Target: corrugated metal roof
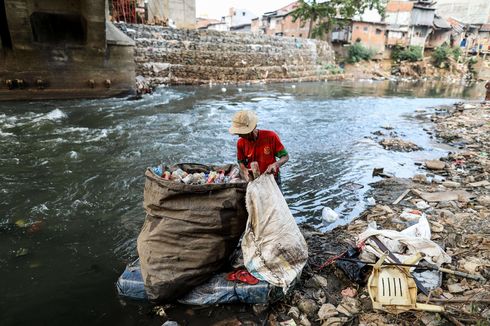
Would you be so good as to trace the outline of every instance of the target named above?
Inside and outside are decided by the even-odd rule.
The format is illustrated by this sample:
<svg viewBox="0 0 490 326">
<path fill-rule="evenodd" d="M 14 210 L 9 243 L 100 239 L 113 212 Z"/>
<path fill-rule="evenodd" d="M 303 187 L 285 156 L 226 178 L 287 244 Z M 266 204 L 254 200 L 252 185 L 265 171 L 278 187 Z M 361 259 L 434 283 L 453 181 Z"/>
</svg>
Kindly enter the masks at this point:
<svg viewBox="0 0 490 326">
<path fill-rule="evenodd" d="M 419 8 L 415 8 L 412 12 L 411 20 L 411 24 L 417 26 L 432 26 L 433 24 L 435 11 L 431 10 L 427 10 Z"/>
<path fill-rule="evenodd" d="M 483 24 L 481 28 L 480 29 L 481 32 L 490 32 L 490 24 Z"/>
<path fill-rule="evenodd" d="M 434 18 L 434 27 L 438 29 L 451 29 L 451 25 L 444 19 L 443 18 L 436 15 Z"/>
</svg>

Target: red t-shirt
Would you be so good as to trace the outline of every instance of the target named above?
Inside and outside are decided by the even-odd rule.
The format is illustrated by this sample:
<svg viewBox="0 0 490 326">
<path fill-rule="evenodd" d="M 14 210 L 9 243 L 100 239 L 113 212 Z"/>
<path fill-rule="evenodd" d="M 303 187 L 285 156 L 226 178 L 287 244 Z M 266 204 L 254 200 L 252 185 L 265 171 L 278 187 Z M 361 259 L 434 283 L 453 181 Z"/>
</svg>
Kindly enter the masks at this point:
<svg viewBox="0 0 490 326">
<path fill-rule="evenodd" d="M 240 137 L 237 144 L 237 158 L 239 163 L 244 163 L 247 168 L 250 168 L 250 163 L 256 161 L 258 162 L 260 173 L 264 173 L 269 165 L 276 162 L 276 157 L 280 158 L 281 157 L 287 155 L 287 151 L 285 149 L 278 136 L 275 132 L 267 130 L 258 130 L 258 137 L 254 142 Z"/>
</svg>

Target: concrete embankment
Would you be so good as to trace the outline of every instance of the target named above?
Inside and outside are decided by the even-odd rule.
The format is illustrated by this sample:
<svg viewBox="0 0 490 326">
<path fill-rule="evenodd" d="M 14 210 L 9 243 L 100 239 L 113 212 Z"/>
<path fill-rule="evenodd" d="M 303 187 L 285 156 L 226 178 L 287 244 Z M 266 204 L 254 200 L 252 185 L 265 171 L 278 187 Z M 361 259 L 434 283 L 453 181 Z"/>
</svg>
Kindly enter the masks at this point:
<svg viewBox="0 0 490 326">
<path fill-rule="evenodd" d="M 323 41 L 299 39 L 286 37 L 274 37 L 244 33 L 171 29 L 158 26 L 118 24 L 118 27 L 136 42 L 135 52 L 136 74 L 145 77 L 152 86 L 163 84 L 172 84 L 235 83 L 262 81 L 270 82 L 285 81 L 311 81 L 322 80 L 330 77 L 328 66 L 334 64 L 334 54 L 329 44 Z"/>
</svg>

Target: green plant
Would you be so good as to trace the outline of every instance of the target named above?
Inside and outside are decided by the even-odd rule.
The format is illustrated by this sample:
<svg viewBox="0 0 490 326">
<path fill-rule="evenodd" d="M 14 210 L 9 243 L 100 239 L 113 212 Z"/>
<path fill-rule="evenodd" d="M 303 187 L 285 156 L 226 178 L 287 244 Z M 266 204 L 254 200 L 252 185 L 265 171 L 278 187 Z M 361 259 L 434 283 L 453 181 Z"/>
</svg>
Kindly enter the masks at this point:
<svg viewBox="0 0 490 326">
<path fill-rule="evenodd" d="M 452 50 L 452 54 L 455 60 L 458 61 L 462 54 L 461 48 L 459 47 L 453 47 Z"/>
<path fill-rule="evenodd" d="M 462 53 L 460 48 L 458 47 L 451 48 L 445 43 L 440 46 L 435 48 L 435 49 L 432 55 L 432 59 L 435 66 L 439 67 L 443 66 L 447 66 L 449 63 L 450 57 L 453 57 L 457 61 L 460 57 Z"/>
<path fill-rule="evenodd" d="M 436 67 L 440 67 L 447 64 L 449 58 L 452 54 L 452 52 L 451 48 L 444 44 L 442 46 L 436 47 L 432 55 L 432 59 L 434 64 Z"/>
<path fill-rule="evenodd" d="M 324 69 L 327 70 L 330 74 L 334 75 L 339 74 L 341 74 L 345 71 L 342 68 L 337 65 L 328 63 L 324 67 Z"/>
<path fill-rule="evenodd" d="M 391 56 L 394 61 L 408 61 L 412 62 L 419 61 L 423 59 L 423 51 L 422 47 L 418 46 L 409 46 L 405 48 L 401 46 L 397 45 L 393 47 Z"/>
<path fill-rule="evenodd" d="M 363 14 L 366 10 L 370 10 L 374 9 L 384 17 L 386 4 L 384 0 L 331 0 L 327 1 L 317 0 L 298 0 L 296 8 L 290 13 L 294 22 L 299 19 L 303 28 L 307 22 L 309 23 L 308 38 L 313 37 L 320 37 L 327 33 L 335 26 L 342 27 L 350 21 L 354 16 Z"/>
<path fill-rule="evenodd" d="M 347 62 L 351 63 L 355 63 L 360 61 L 363 60 L 369 60 L 375 55 L 375 51 L 371 49 L 365 47 L 360 43 L 355 43 L 348 48 L 347 58 Z"/>
</svg>

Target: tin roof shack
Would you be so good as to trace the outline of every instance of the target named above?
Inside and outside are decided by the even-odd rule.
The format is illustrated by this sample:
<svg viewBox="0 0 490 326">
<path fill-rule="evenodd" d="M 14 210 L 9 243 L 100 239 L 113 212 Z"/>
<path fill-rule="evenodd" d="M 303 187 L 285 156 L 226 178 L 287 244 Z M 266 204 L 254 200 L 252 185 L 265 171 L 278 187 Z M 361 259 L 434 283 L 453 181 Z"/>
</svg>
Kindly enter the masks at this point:
<svg viewBox="0 0 490 326">
<path fill-rule="evenodd" d="M 0 47 L 0 100 L 17 100 L 67 98 L 84 98 L 107 97 L 134 92 L 135 84 L 134 42 L 107 20 L 108 12 L 108 5 L 106 1 L 94 0 L 65 1 L 49 0 L 1 0 L 0 5 L 0 33 L 2 40 Z"/>
<path fill-rule="evenodd" d="M 448 17 L 447 21 L 451 27 L 450 45 L 453 46 L 457 46 L 464 47 L 463 44 L 463 39 L 465 39 L 465 35 L 466 27 L 463 23 L 455 19 L 456 18 Z"/>
<path fill-rule="evenodd" d="M 264 13 L 262 17 L 252 22 L 252 32 L 256 32 L 274 36 L 283 36 L 303 38 L 307 38 L 309 33 L 309 26 L 308 22 L 304 23 L 304 27 L 302 21 L 298 19 L 295 23 L 291 15 L 298 5 L 296 1 L 274 11 Z"/>
<path fill-rule="evenodd" d="M 420 0 L 415 3 L 414 4 L 411 15 L 411 19 L 409 37 L 409 45 L 422 47 L 424 49 L 428 37 L 432 30 L 433 22 L 434 24 L 435 8 L 430 0 Z"/>
<path fill-rule="evenodd" d="M 451 37 L 453 30 L 451 26 L 448 21 L 437 15 L 435 15 L 433 24 L 432 31 L 429 36 L 426 43 L 426 49 L 433 49 L 440 46 L 445 43 L 451 46 L 454 46 L 454 41 L 453 43 Z"/>
<path fill-rule="evenodd" d="M 411 19 L 411 13 L 415 2 L 405 1 L 389 1 L 386 8 L 385 19 L 387 26 L 387 31 L 386 46 L 392 46 L 396 45 L 405 46 L 409 45 L 409 34 Z"/>
</svg>

